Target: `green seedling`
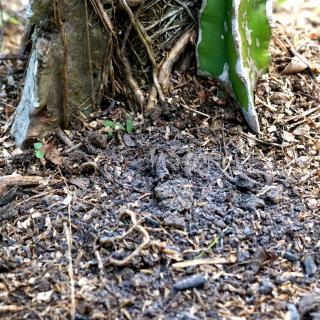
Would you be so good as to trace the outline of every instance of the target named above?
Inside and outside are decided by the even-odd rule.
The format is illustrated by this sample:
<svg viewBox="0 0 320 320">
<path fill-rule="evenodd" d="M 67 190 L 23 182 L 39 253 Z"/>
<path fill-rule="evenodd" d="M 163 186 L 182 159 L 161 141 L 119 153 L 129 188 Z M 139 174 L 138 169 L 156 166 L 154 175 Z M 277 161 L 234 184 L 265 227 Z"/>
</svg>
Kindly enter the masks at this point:
<svg viewBox="0 0 320 320">
<path fill-rule="evenodd" d="M 200 254 L 195 258 L 197 259 L 202 259 L 204 257 L 205 253 L 210 251 L 210 250 L 216 246 L 221 238 L 221 235 L 217 236 L 212 240 L 207 248 L 201 250 Z M 224 234 L 229 228 L 229 226 L 227 226 L 224 230 L 223 228 L 222 234 Z"/>
<path fill-rule="evenodd" d="M 133 117 L 130 115 L 128 115 L 125 123 L 124 124 L 110 120 L 104 120 L 103 123 L 104 125 L 107 129 L 108 138 L 112 138 L 115 132 L 119 132 L 120 131 L 125 132 L 129 134 L 132 134 L 134 128 Z"/>
<path fill-rule="evenodd" d="M 260 131 L 259 123 L 254 104 L 254 91 L 257 79 L 261 74 L 267 71 L 269 60 L 269 56 L 268 52 L 271 35 L 271 29 L 269 23 L 269 19 L 271 15 L 272 7 L 270 0 L 212 0 L 208 1 L 204 1 L 200 13 L 200 19 L 199 38 L 197 48 L 197 52 L 198 74 L 208 76 L 218 79 L 223 84 L 239 103 L 245 119 L 248 125 L 254 132 L 259 133 Z"/>
<path fill-rule="evenodd" d="M 36 142 L 38 143 L 34 143 L 34 150 L 35 156 L 39 159 L 44 159 L 44 152 L 41 150 L 43 146 L 44 145 L 40 142 Z"/>
</svg>

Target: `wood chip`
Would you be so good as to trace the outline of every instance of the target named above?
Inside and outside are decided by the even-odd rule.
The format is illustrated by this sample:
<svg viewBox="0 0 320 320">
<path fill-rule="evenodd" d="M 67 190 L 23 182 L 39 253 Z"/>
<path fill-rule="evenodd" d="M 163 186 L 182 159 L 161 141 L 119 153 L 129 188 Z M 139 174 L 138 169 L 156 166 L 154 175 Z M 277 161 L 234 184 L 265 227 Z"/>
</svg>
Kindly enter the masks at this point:
<svg viewBox="0 0 320 320">
<path fill-rule="evenodd" d="M 186 261 L 176 263 L 172 264 L 172 267 L 175 269 L 181 269 L 194 266 L 204 265 L 221 264 L 225 264 L 229 263 L 228 259 L 224 258 L 213 258 L 211 259 L 201 259 Z"/>
</svg>

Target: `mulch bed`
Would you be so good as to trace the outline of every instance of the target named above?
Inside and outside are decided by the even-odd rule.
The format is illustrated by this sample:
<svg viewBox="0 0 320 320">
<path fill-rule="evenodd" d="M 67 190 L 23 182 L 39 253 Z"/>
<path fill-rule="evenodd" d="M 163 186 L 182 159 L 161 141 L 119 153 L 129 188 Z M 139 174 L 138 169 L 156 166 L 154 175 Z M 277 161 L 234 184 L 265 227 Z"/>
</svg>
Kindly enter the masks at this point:
<svg viewBox="0 0 320 320">
<path fill-rule="evenodd" d="M 320 142 L 319 76 L 312 77 L 308 72 L 287 76 L 279 74 L 289 59 L 287 39 L 293 41 L 290 30 L 275 29 L 272 50 L 272 62 L 269 75 L 262 78 L 257 87 L 257 102 L 263 134 L 259 137 L 250 133 L 243 122 L 241 114 L 214 81 L 197 79 L 189 74 L 174 74 L 172 81 L 172 94 L 167 107 L 146 121 L 138 114 L 134 119 L 134 132 L 130 135 L 121 128 L 108 135 L 103 122 L 105 118 L 120 123 L 126 122 L 126 112 L 122 104 L 112 104 L 107 110 L 92 115 L 89 119 L 78 118 L 69 132 L 59 132 L 44 142 L 45 158 L 37 159 L 32 145 L 24 151 L 16 150 L 6 131 L 22 75 L 21 62 L 1 62 L 0 75 L 11 75 L 2 82 L 1 98 L 5 103 L 2 112 L 0 174 L 0 317 L 6 319 L 66 319 L 72 316 L 76 319 L 320 319 L 319 267 L 320 263 L 320 193 L 319 186 Z M 309 40 L 300 52 L 313 63 L 319 63 L 319 39 Z M 307 35 L 301 31 L 300 39 L 306 39 Z"/>
</svg>

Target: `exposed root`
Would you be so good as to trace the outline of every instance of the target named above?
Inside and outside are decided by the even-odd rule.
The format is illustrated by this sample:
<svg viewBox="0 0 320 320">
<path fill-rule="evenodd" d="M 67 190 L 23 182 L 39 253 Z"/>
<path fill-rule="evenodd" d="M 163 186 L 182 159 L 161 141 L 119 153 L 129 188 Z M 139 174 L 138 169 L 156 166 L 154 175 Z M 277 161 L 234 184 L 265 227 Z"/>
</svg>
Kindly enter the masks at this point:
<svg viewBox="0 0 320 320">
<path fill-rule="evenodd" d="M 63 47 L 63 64 L 62 68 L 63 90 L 63 125 L 64 129 L 68 128 L 70 120 L 71 111 L 69 102 L 68 83 L 68 40 L 65 32 L 64 31 L 64 26 L 61 6 L 58 0 L 54 0 L 54 14 L 55 22 L 59 30 L 62 43 Z"/>
<path fill-rule="evenodd" d="M 103 238 L 99 238 L 99 243 L 103 245 L 111 243 L 112 244 L 117 241 L 125 240 L 133 231 L 137 231 L 143 235 L 143 239 L 141 243 L 130 255 L 123 259 L 115 259 L 111 257 L 107 258 L 107 263 L 112 264 L 118 266 L 122 266 L 130 264 L 135 257 L 139 255 L 144 248 L 149 244 L 150 238 L 149 234 L 145 228 L 140 225 L 136 218 L 136 213 L 131 210 L 127 209 L 121 209 L 120 212 L 119 219 L 120 219 L 126 216 L 130 217 L 132 225 L 125 233 L 119 236 Z"/>
<path fill-rule="evenodd" d="M 176 44 L 171 50 L 167 56 L 166 60 L 165 60 L 161 66 L 159 73 L 159 82 L 162 87 L 163 91 L 166 93 L 168 92 L 170 83 L 170 77 L 174 63 L 176 62 L 184 51 L 188 43 L 190 43 L 191 39 L 195 39 L 195 33 L 191 30 L 189 30 L 183 35 L 181 37 L 177 42 Z"/>
<path fill-rule="evenodd" d="M 100 87 L 97 96 L 97 104 L 100 104 L 103 94 L 104 88 L 108 86 L 109 82 L 111 83 L 112 91 L 112 95 L 115 95 L 115 88 L 113 74 L 114 76 L 113 69 L 113 65 L 112 60 L 114 52 L 114 43 L 113 39 L 115 38 L 115 32 L 111 20 L 107 14 L 104 10 L 103 6 L 99 0 L 89 0 L 94 9 L 107 33 L 107 51 L 105 55 L 105 59 L 103 67 L 102 80 L 101 78 Z"/>
<path fill-rule="evenodd" d="M 170 76 L 174 64 L 181 55 L 192 38 L 192 27 L 196 22 L 196 12 L 197 5 L 191 0 L 184 1 L 176 0 L 172 2 L 164 0 L 84 0 L 83 7 L 83 30 L 84 56 L 82 68 L 86 68 L 86 83 L 84 93 L 84 99 L 76 107 L 80 110 L 84 107 L 93 107 L 88 112 L 95 111 L 104 98 L 111 98 L 120 101 L 126 100 L 131 109 L 136 111 L 137 105 L 140 111 L 151 111 L 159 100 L 161 106 L 165 103 L 165 94 L 169 88 Z M 63 53 L 62 73 L 57 75 L 62 86 L 64 116 L 63 121 L 63 129 L 68 126 L 72 113 L 72 105 L 76 105 L 72 95 L 73 84 L 67 70 L 70 70 L 71 60 L 72 39 L 65 28 L 69 22 L 67 13 L 69 9 L 68 1 L 60 0 L 54 0 L 54 19 L 61 38 Z M 101 44 L 101 28 L 105 35 L 105 40 L 101 48 L 102 59 L 95 59 L 98 55 L 96 39 Z M 95 30 L 99 30 L 99 39 L 95 37 Z M 73 91 L 77 94 L 77 90 Z"/>
<path fill-rule="evenodd" d="M 157 91 L 155 86 L 152 86 L 149 91 L 148 104 L 147 102 L 146 110 L 147 112 L 151 112 L 155 106 L 155 105 L 157 101 Z"/>
<path fill-rule="evenodd" d="M 170 81 L 170 77 L 174 63 L 178 60 L 180 56 L 184 51 L 187 45 L 191 40 L 195 38 L 195 33 L 191 30 L 189 30 L 178 40 L 176 44 L 171 50 L 162 64 L 159 71 L 159 84 L 162 88 L 165 93 L 169 92 Z M 157 93 L 156 87 L 154 86 L 150 89 L 149 96 L 147 107 L 147 111 L 150 112 L 154 107 L 156 103 Z"/>
<path fill-rule="evenodd" d="M 115 36 L 115 32 L 111 21 L 110 19 L 104 10 L 103 6 L 100 1 L 101 0 L 90 0 L 90 2 L 92 5 L 94 9 L 94 10 L 99 17 L 99 18 L 107 32 L 111 33 L 110 34 L 110 36 Z"/>
<path fill-rule="evenodd" d="M 125 55 L 122 56 L 122 61 L 124 69 L 125 74 L 125 78 L 129 86 L 130 86 L 136 100 L 136 101 L 141 109 L 143 109 L 145 104 L 145 99 L 143 93 L 140 88 L 136 80 L 135 79 L 132 74 L 131 66 L 129 61 Z"/>
<path fill-rule="evenodd" d="M 161 102 L 164 102 L 164 95 L 163 95 L 161 87 L 158 80 L 158 67 L 155 56 L 152 46 L 152 41 L 148 35 L 140 21 L 137 18 L 132 12 L 132 11 L 128 5 L 125 0 L 120 0 L 120 2 L 123 6 L 124 9 L 128 15 L 130 19 L 131 23 L 136 31 L 140 39 L 144 45 L 146 49 L 148 56 L 152 66 L 152 70 L 153 81 L 154 85 L 157 90 L 158 95 Z"/>
</svg>

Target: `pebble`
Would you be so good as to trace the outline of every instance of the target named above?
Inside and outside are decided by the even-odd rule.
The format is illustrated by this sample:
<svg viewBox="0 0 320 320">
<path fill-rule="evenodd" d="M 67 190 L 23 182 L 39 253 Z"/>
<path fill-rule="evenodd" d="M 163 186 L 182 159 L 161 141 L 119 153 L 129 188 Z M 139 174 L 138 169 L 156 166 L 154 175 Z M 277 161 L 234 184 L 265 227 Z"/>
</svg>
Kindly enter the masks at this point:
<svg viewBox="0 0 320 320">
<path fill-rule="evenodd" d="M 166 158 L 164 154 L 162 153 L 156 158 L 155 165 L 155 174 L 158 179 L 162 179 L 167 176 L 169 176 L 169 172 L 167 168 L 166 162 Z"/>
<path fill-rule="evenodd" d="M 262 294 L 268 294 L 272 292 L 273 290 L 273 283 L 269 280 L 271 279 L 263 279 L 261 283 L 260 282 L 259 293 Z"/>
<path fill-rule="evenodd" d="M 251 269 L 254 273 L 255 274 L 259 271 L 262 266 L 264 262 L 267 258 L 267 252 L 265 248 L 261 247 L 262 248 L 257 249 L 252 258 L 251 265 L 250 264 Z"/>
<path fill-rule="evenodd" d="M 180 319 L 183 320 L 200 320 L 199 318 L 186 312 L 184 312 L 181 314 L 182 315 L 177 318 L 180 320 Z"/>
<path fill-rule="evenodd" d="M 180 217 L 179 217 L 177 213 L 176 213 L 169 216 L 164 219 L 164 224 L 167 226 L 172 227 L 183 230 L 185 229 L 186 225 L 184 218 Z"/>
<path fill-rule="evenodd" d="M 283 191 L 282 187 L 275 187 L 271 189 L 266 193 L 265 199 L 269 202 L 273 204 L 279 204 L 282 200 L 282 195 Z"/>
<path fill-rule="evenodd" d="M 130 147 L 135 147 L 136 145 L 136 144 L 130 136 L 131 135 L 125 134 L 122 136 L 123 144 L 124 142 L 125 146 Z"/>
<path fill-rule="evenodd" d="M 222 229 L 225 229 L 226 227 L 226 225 L 222 219 L 218 219 L 214 221 L 214 224 L 218 227 Z"/>
<path fill-rule="evenodd" d="M 302 261 L 304 266 L 304 270 L 306 275 L 311 276 L 315 275 L 317 270 L 317 266 L 316 265 L 314 259 L 311 255 L 309 255 Z"/>
<path fill-rule="evenodd" d="M 235 179 L 234 183 L 235 183 L 237 187 L 241 190 L 248 191 L 253 191 L 257 185 L 257 181 L 254 180 L 249 177 L 243 173 L 240 173 Z"/>
<path fill-rule="evenodd" d="M 245 229 L 243 231 L 246 236 L 249 237 L 253 234 L 253 230 L 249 227 L 245 227 Z"/>
<path fill-rule="evenodd" d="M 251 198 L 246 200 L 247 201 L 243 201 L 239 203 L 238 202 L 239 207 L 245 210 L 249 210 L 249 211 L 253 212 L 260 208 L 264 208 L 265 207 L 265 203 L 262 199 L 255 197 L 257 196 L 252 196 Z"/>
<path fill-rule="evenodd" d="M 249 251 L 243 250 L 239 250 L 238 253 L 238 262 L 241 263 L 245 262 L 245 261 L 250 259 L 250 255 Z"/>
<path fill-rule="evenodd" d="M 178 291 L 190 289 L 198 287 L 202 287 L 206 283 L 206 279 L 203 275 L 197 274 L 199 275 L 193 275 L 185 278 L 177 282 L 173 285 L 174 290 Z"/>
<path fill-rule="evenodd" d="M 290 318 L 288 319 L 293 320 L 300 320 L 300 316 L 298 311 L 295 305 L 293 304 L 288 304 L 287 307 L 289 315 Z"/>
</svg>

